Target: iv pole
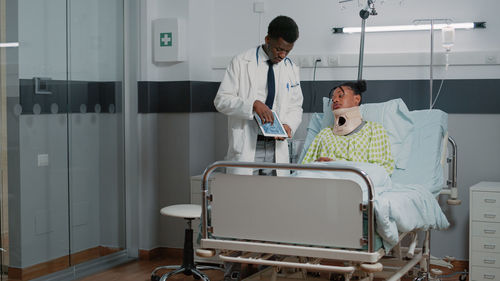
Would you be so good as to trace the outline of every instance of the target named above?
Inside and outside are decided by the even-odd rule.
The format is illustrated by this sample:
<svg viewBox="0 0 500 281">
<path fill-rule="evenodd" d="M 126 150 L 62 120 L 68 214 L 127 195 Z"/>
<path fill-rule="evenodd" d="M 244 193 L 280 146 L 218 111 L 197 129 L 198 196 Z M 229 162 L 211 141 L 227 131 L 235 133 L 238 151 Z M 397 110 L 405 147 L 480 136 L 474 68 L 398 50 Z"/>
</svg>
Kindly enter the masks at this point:
<svg viewBox="0 0 500 281">
<path fill-rule="evenodd" d="M 360 44 L 359 63 L 358 64 L 358 81 L 363 79 L 362 78 L 363 61 L 364 51 L 364 46 L 365 30 L 366 20 L 369 16 L 370 15 L 377 15 L 374 5 L 375 0 L 367 0 L 367 5 L 364 9 L 360 10 L 359 14 L 362 19 L 361 31 Z"/>
<path fill-rule="evenodd" d="M 448 24 L 452 21 L 449 19 L 418 19 L 413 21 L 414 24 L 429 23 L 430 23 L 430 66 L 429 64 L 430 70 L 429 69 L 430 74 L 429 93 L 429 109 L 432 109 L 433 105 L 433 61 L 434 53 L 433 55 L 434 37 L 434 24 L 439 22 L 443 22 Z"/>
</svg>

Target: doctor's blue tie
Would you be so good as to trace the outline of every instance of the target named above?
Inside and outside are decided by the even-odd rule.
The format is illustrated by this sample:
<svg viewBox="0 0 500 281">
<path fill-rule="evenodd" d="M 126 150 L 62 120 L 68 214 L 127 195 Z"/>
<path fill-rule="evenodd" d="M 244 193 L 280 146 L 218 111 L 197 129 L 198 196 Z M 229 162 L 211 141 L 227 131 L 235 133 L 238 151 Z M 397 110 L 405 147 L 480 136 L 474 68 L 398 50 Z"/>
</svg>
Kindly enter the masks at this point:
<svg viewBox="0 0 500 281">
<path fill-rule="evenodd" d="M 273 105 L 275 94 L 275 79 L 273 67 L 271 60 L 268 60 L 267 62 L 269 66 L 267 76 L 267 86 L 268 90 L 267 97 L 265 103 L 271 110 Z"/>
</svg>

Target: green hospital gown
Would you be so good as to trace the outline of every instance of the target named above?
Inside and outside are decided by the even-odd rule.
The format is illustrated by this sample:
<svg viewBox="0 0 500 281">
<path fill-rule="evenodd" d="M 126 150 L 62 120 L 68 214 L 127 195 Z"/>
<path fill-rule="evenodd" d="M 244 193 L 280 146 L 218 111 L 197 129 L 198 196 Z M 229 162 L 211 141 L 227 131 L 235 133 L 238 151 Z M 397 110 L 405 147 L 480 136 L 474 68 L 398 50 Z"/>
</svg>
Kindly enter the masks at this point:
<svg viewBox="0 0 500 281">
<path fill-rule="evenodd" d="M 332 127 L 328 127 L 319 132 L 310 146 L 304 158 L 302 163 L 310 163 L 321 157 L 327 157 L 336 160 L 342 160 L 369 163 L 375 163 L 383 167 L 391 175 L 394 169 L 394 160 L 391 153 L 389 138 L 384 128 L 379 124 L 367 120 L 363 127 L 357 132 L 353 134 L 344 136 L 340 136 L 333 134 Z"/>
</svg>

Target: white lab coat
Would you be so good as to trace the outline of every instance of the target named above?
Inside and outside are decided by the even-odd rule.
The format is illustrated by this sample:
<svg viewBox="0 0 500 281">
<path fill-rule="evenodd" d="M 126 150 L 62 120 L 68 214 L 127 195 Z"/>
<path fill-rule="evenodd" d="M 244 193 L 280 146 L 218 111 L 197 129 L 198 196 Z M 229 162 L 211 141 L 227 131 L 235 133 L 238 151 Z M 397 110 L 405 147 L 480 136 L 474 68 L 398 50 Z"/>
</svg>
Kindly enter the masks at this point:
<svg viewBox="0 0 500 281">
<path fill-rule="evenodd" d="M 234 57 L 227 68 L 214 101 L 215 108 L 220 112 L 228 115 L 228 148 L 226 160 L 250 162 L 254 162 L 258 130 L 253 117 L 253 104 L 256 99 L 257 85 L 257 48 L 253 48 Z M 300 86 L 299 69 L 290 59 L 286 58 L 275 67 L 276 89 L 273 107 L 283 124 L 287 124 L 291 129 L 293 134 L 301 123 L 303 95 Z M 276 141 L 275 158 L 277 163 L 289 163 L 289 153 L 287 140 L 282 141 Z M 248 169 L 237 169 L 230 169 L 230 173 L 247 174 L 252 172 Z M 287 175 L 287 171 L 278 169 L 278 175 Z"/>
</svg>

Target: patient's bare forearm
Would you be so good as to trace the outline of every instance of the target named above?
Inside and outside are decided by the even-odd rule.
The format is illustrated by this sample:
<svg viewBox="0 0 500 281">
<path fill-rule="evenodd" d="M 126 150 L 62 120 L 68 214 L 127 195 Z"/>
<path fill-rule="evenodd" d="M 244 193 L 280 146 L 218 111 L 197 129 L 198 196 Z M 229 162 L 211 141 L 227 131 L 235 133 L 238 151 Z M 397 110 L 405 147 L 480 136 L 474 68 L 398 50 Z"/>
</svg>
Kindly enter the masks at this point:
<svg viewBox="0 0 500 281">
<path fill-rule="evenodd" d="M 327 162 L 334 161 L 334 160 L 328 157 L 320 157 L 315 161 L 318 162 Z"/>
</svg>

